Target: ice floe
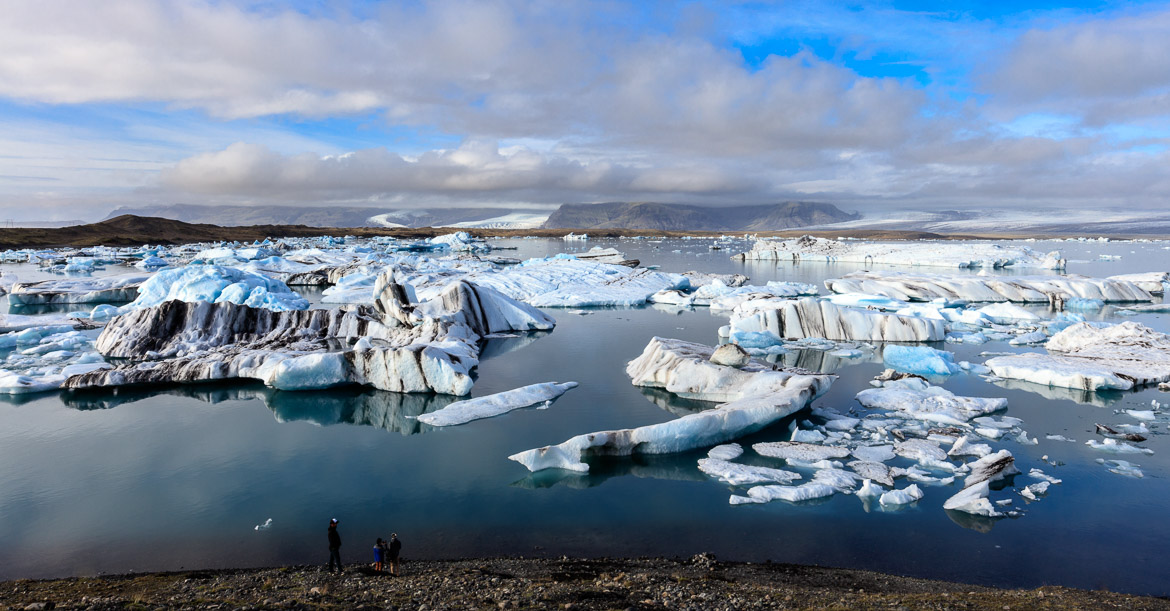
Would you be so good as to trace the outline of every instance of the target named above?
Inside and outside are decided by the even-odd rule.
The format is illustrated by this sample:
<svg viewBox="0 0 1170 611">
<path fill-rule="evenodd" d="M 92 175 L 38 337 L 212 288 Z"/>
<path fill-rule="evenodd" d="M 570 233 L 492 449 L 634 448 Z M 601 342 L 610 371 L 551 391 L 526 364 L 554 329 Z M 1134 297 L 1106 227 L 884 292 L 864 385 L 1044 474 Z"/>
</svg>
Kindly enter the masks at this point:
<svg viewBox="0 0 1170 611">
<path fill-rule="evenodd" d="M 474 420 L 496 416 L 524 407 L 553 401 L 569 390 L 577 386 L 576 382 L 557 383 L 550 382 L 526 386 L 511 390 L 466 400 L 454 402 L 439 410 L 418 416 L 420 421 L 431 426 L 452 426 L 466 423 Z"/>
<path fill-rule="evenodd" d="M 860 391 L 856 397 L 859 403 L 870 409 L 882 409 L 900 413 L 915 419 L 943 424 L 964 425 L 972 419 L 1004 409 L 1007 405 L 1007 399 L 958 396 L 943 388 L 931 385 L 924 380 L 916 378 L 906 378 L 883 383 L 882 387 Z"/>
<path fill-rule="evenodd" d="M 138 295 L 139 286 L 148 280 L 149 276 L 135 275 L 124 275 L 99 278 L 79 278 L 52 280 L 24 283 L 18 282 L 13 284 L 8 296 L 10 306 L 44 305 L 49 304 L 127 302 L 134 300 Z"/>
<path fill-rule="evenodd" d="M 784 339 L 817 338 L 836 340 L 907 342 L 940 341 L 945 337 L 945 326 L 941 320 L 902 316 L 863 309 L 842 307 L 825 300 L 804 298 L 796 300 L 761 300 L 740 305 L 733 312 L 729 326 L 719 332 L 736 343 L 757 348 L 779 343 Z"/>
</svg>

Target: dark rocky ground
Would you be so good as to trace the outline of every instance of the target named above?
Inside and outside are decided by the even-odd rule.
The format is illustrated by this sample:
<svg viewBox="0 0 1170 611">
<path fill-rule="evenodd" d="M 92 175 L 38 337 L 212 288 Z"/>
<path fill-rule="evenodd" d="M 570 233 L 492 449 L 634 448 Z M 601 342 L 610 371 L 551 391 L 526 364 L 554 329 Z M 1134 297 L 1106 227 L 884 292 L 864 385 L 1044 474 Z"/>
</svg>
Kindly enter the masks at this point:
<svg viewBox="0 0 1170 611">
<path fill-rule="evenodd" d="M 799 609 L 1170 609 L 1170 600 L 1048 586 L 1029 590 L 1006 590 L 878 574 L 865 571 L 776 564 L 723 563 L 702 554 L 689 560 L 653 559 L 520 559 L 506 558 L 404 562 L 399 577 L 375 574 L 368 566 L 350 566 L 341 576 L 324 572 L 318 567 L 194 571 L 46 580 L 22 580 L 0 583 L 0 609 L 145 609 L 176 608 L 205 609 L 394 609 L 425 610 L 454 609 L 677 609 L 688 610 Z"/>
</svg>

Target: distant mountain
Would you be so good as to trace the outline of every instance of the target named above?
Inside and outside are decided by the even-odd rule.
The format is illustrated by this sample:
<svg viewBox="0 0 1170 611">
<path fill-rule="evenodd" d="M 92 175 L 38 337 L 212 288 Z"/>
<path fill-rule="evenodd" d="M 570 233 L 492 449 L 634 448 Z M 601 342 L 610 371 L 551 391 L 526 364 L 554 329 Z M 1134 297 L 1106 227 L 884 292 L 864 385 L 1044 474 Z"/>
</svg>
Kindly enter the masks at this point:
<svg viewBox="0 0 1170 611">
<path fill-rule="evenodd" d="M 513 228 L 536 228 L 547 216 L 547 212 L 498 208 L 465 208 L 397 209 L 362 207 L 341 207 L 257 206 L 235 205 L 211 206 L 174 204 L 143 208 L 120 207 L 109 214 L 106 220 L 125 215 L 160 217 L 191 223 L 208 223 L 224 226 L 277 225 L 304 225 L 318 227 L 434 227 L 443 226 Z"/>
<path fill-rule="evenodd" d="M 830 204 L 809 202 L 791 202 L 761 205 L 715 207 L 675 204 L 614 202 L 597 204 L 564 204 L 544 222 L 543 228 L 600 229 L 623 228 L 674 231 L 768 231 L 835 223 L 860 219 L 860 214 L 845 212 Z"/>
</svg>

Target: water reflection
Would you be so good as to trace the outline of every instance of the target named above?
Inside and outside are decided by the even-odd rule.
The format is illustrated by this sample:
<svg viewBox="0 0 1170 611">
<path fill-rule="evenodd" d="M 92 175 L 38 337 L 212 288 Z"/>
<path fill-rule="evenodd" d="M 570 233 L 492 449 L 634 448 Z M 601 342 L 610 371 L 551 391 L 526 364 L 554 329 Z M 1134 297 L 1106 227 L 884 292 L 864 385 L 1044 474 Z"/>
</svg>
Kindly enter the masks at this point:
<svg viewBox="0 0 1170 611">
<path fill-rule="evenodd" d="M 428 432 L 434 428 L 418 422 L 417 416 L 440 409 L 461 398 L 450 395 L 415 393 L 397 393 L 355 386 L 319 391 L 280 391 L 258 384 L 221 384 L 139 389 L 120 389 L 116 391 L 66 391 L 61 394 L 61 400 L 66 406 L 82 411 L 108 409 L 161 396 L 190 398 L 213 404 L 228 401 L 259 400 L 272 412 L 277 422 L 307 422 L 321 426 L 344 424 L 374 427 L 407 435 Z"/>
<path fill-rule="evenodd" d="M 641 394 L 648 400 L 660 408 L 677 417 L 681 417 L 711 409 L 717 406 L 721 402 L 715 402 L 684 398 L 659 388 L 639 387 Z"/>
<path fill-rule="evenodd" d="M 491 337 L 483 340 L 479 343 L 480 348 L 479 359 L 482 361 L 503 356 L 521 349 L 552 333 L 552 331 L 532 331 L 508 336 Z"/>
<path fill-rule="evenodd" d="M 548 469 L 531 473 L 522 479 L 513 482 L 513 486 L 529 489 L 549 488 L 559 485 L 577 489 L 594 488 L 611 479 L 630 475 L 640 478 L 673 481 L 693 481 L 700 482 L 713 481 L 697 469 L 697 461 L 707 455 L 705 451 L 683 453 L 660 455 L 639 454 L 627 457 L 596 457 L 587 459 L 590 470 L 584 473 L 560 469 Z"/>
</svg>

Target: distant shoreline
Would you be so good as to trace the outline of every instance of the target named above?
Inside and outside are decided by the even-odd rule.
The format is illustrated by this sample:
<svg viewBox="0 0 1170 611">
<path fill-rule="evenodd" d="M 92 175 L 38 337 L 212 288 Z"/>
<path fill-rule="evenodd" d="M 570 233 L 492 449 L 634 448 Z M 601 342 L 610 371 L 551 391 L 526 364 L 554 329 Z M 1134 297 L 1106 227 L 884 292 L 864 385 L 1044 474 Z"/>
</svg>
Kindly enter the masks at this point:
<svg viewBox="0 0 1170 611">
<path fill-rule="evenodd" d="M 79 248 L 97 246 L 127 247 L 145 245 L 178 245 L 191 243 L 227 241 L 250 242 L 271 238 L 335 236 L 350 235 L 360 237 L 387 236 L 405 239 L 421 239 L 463 230 L 482 238 L 510 238 L 531 237 L 558 238 L 570 233 L 586 233 L 594 238 L 643 237 L 676 238 L 680 237 L 715 238 L 725 235 L 748 235 L 785 238 L 807 235 L 830 238 L 843 237 L 876 240 L 989 240 L 1078 238 L 1091 236 L 1073 233 L 965 233 L 945 234 L 921 231 L 868 229 L 794 229 L 779 231 L 732 232 L 726 231 L 669 231 L 634 229 L 544 229 L 412 228 L 385 228 L 369 227 L 343 228 L 284 225 L 225 226 L 187 223 L 161 218 L 125 215 L 97 223 L 56 228 L 12 228 L 0 230 L 0 250 L 35 248 Z M 1106 236 L 1112 239 L 1148 239 L 1153 236 L 1120 234 Z"/>
<path fill-rule="evenodd" d="M 340 577 L 315 566 L 245 569 L 199 570 L 39 580 L 16 580 L 0 583 L 0 606 L 11 608 L 196 608 L 435 609 L 439 608 L 560 609 L 736 609 L 817 608 L 995 609 L 1016 608 L 1170 609 L 1170 599 L 1050 586 L 1012 590 L 883 574 L 869 571 L 785 564 L 720 562 L 706 554 L 687 559 L 570 559 L 498 558 L 403 562 L 400 577 L 375 574 L 367 564 L 350 564 Z"/>
</svg>

